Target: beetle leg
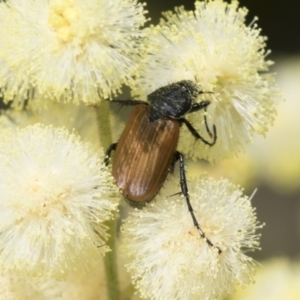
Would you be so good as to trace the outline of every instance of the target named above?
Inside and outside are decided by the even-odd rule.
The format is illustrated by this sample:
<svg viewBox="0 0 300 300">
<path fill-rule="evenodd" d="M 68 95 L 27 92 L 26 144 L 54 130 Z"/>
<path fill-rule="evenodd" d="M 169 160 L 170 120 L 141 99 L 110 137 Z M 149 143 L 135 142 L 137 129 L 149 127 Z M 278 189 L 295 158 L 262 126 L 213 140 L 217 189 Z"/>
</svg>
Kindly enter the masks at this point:
<svg viewBox="0 0 300 300">
<path fill-rule="evenodd" d="M 149 105 L 146 101 L 138 100 L 123 100 L 116 99 L 112 100 L 109 100 L 109 102 L 117 103 L 122 105 L 133 106 L 141 104 L 148 105 Z"/>
<path fill-rule="evenodd" d="M 107 166 L 108 165 L 111 154 L 111 152 L 115 150 L 117 146 L 118 143 L 112 143 L 108 148 L 106 151 L 106 153 L 104 161 L 105 166 Z"/>
<path fill-rule="evenodd" d="M 213 136 L 213 141 L 211 142 L 206 141 L 197 131 L 192 125 L 191 123 L 184 118 L 179 119 L 185 124 L 191 133 L 196 139 L 200 139 L 203 143 L 207 145 L 212 146 L 216 143 L 217 136 L 216 129 L 215 125 L 213 125 L 213 134 L 211 134 L 209 130 L 207 125 L 206 118 L 205 119 L 206 128 L 209 134 Z"/>
<path fill-rule="evenodd" d="M 201 237 L 206 240 L 207 244 L 212 247 L 215 247 L 213 243 L 205 236 L 205 234 L 201 228 L 195 216 L 193 208 L 190 201 L 187 184 L 185 172 L 184 162 L 184 158 L 182 154 L 178 151 L 176 151 L 174 155 L 174 159 L 175 161 L 179 160 L 180 166 L 180 182 L 182 194 L 183 194 L 186 200 L 187 205 L 193 221 L 194 225 L 197 229 L 200 234 Z M 222 252 L 220 248 L 216 247 L 218 250 L 220 255 L 221 251 Z"/>
<path fill-rule="evenodd" d="M 214 134 L 212 134 L 208 126 L 207 119 L 207 117 L 205 113 L 204 118 L 204 120 L 207 133 L 208 133 L 211 138 L 214 137 L 214 140 L 216 140 L 216 132 L 215 125 L 213 125 Z M 204 108 L 205 112 L 206 112 L 206 108 Z"/>
<path fill-rule="evenodd" d="M 176 154 L 175 152 L 175 155 L 173 157 L 168 170 L 169 170 L 170 173 L 174 173 L 175 165 L 179 158 Z"/>
</svg>

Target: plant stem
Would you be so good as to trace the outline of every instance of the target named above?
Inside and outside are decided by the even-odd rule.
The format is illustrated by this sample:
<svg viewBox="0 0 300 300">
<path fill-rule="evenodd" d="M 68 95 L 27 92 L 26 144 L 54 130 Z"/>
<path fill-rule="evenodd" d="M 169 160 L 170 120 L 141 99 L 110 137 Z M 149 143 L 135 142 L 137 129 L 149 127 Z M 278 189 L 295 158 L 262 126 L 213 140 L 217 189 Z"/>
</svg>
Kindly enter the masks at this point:
<svg viewBox="0 0 300 300">
<path fill-rule="evenodd" d="M 106 253 L 104 260 L 105 269 L 106 277 L 106 282 L 108 297 L 109 300 L 118 300 L 120 296 L 119 293 L 119 288 L 118 271 L 117 267 L 116 246 L 116 222 L 115 220 L 111 220 L 106 222 L 106 225 L 109 226 L 109 231 L 108 231 L 110 235 L 109 239 L 106 244 L 110 247 L 111 251 Z"/>
<path fill-rule="evenodd" d="M 108 300 L 118 300 L 120 296 L 119 293 L 119 285 L 117 263 L 116 235 L 116 219 L 107 221 L 105 223 L 109 228 L 108 232 L 110 236 L 107 243 L 111 250 L 111 251 L 105 254 L 104 261 L 105 269 L 107 286 Z M 112 142 L 112 136 L 111 131 L 110 122 L 109 101 L 102 101 L 94 108 L 96 109 L 98 128 L 100 144 L 104 149 L 108 148 Z"/>
<path fill-rule="evenodd" d="M 102 100 L 95 108 L 97 117 L 97 119 L 99 136 L 100 144 L 104 149 L 105 150 L 109 147 L 112 142 L 112 136 L 110 122 L 110 118 L 109 101 Z"/>
</svg>

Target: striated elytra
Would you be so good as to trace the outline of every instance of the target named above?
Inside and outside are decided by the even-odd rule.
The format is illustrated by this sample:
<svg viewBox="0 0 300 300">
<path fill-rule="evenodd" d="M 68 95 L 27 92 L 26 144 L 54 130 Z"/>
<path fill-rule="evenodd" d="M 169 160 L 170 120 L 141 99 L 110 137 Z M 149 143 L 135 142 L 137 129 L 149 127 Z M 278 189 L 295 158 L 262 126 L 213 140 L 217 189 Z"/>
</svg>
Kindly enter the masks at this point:
<svg viewBox="0 0 300 300">
<path fill-rule="evenodd" d="M 179 137 L 179 130 L 180 126 L 179 121 L 165 118 L 160 118 L 150 122 L 151 106 L 140 104 L 135 107 L 119 140 L 114 157 L 113 164 L 113 175 L 124 196 L 128 199 L 133 206 L 141 205 L 152 200 L 161 187 L 169 171 L 170 166 L 176 150 Z"/>
</svg>

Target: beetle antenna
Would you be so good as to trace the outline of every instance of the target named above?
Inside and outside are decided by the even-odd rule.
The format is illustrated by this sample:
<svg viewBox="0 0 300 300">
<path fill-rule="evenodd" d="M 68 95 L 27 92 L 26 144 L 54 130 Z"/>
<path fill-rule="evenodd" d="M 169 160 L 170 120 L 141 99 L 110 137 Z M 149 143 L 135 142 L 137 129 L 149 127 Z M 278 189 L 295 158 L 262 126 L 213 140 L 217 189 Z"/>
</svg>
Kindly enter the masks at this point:
<svg viewBox="0 0 300 300">
<path fill-rule="evenodd" d="M 148 105 L 150 104 L 145 101 L 141 100 L 124 100 L 115 99 L 111 100 L 107 100 L 111 103 L 116 103 L 121 105 L 121 107 L 124 106 L 135 106 L 141 104 Z"/>
<path fill-rule="evenodd" d="M 213 125 L 213 132 L 212 134 L 208 126 L 206 112 L 206 108 L 203 110 L 205 110 L 204 119 L 205 127 L 207 132 L 211 139 L 212 138 L 213 140 L 212 145 L 214 145 L 216 141 L 217 138 L 216 127 L 217 126 Z"/>
<path fill-rule="evenodd" d="M 207 132 L 212 139 L 214 135 L 212 134 L 208 126 L 207 119 L 207 114 L 206 116 L 207 111 L 205 107 L 204 112 L 205 110 L 204 119 L 205 127 Z"/>
</svg>

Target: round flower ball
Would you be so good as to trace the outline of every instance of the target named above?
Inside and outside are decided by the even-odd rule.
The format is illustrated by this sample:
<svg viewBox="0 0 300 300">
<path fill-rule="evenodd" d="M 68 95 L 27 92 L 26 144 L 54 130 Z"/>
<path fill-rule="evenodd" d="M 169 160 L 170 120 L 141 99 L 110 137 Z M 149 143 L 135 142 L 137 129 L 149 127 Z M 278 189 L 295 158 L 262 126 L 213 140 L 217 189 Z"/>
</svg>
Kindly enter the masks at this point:
<svg viewBox="0 0 300 300">
<path fill-rule="evenodd" d="M 215 124 L 217 131 L 217 142 L 212 148 L 199 141 L 195 144 L 195 139 L 184 125 L 179 146 L 182 152 L 195 159 L 203 158 L 213 162 L 233 155 L 245 149 L 245 145 L 251 142 L 254 135 L 264 135 L 272 124 L 275 116 L 276 106 L 281 97 L 274 79 L 274 75 L 268 71 L 272 62 L 266 59 L 269 53 L 266 49 L 266 37 L 262 36 L 255 19 L 250 24 L 246 24 L 247 9 L 238 7 L 238 1 L 228 3 L 221 0 L 210 0 L 208 1 L 195 1 L 195 11 L 187 11 L 182 7 L 177 7 L 174 12 L 166 12 L 159 25 L 147 29 L 148 40 L 147 44 L 148 54 L 143 62 L 134 85 L 134 95 L 141 99 L 146 99 L 146 95 L 163 86 L 183 80 L 190 80 L 195 82 L 203 93 L 198 97 L 197 103 L 208 99 L 211 103 L 206 111 L 193 112 L 186 117 L 204 139 L 212 141 L 210 132 Z M 206 115 L 209 131 L 205 126 Z"/>
<path fill-rule="evenodd" d="M 0 265 L 3 272 L 10 272 L 16 275 L 45 276 L 54 277 L 60 279 L 65 278 L 70 272 L 77 271 L 86 272 L 96 266 L 101 258 L 109 249 L 104 242 L 108 239 L 107 228 L 103 222 L 114 217 L 118 204 L 117 192 L 112 176 L 103 164 L 104 154 L 95 152 L 88 144 L 82 143 L 79 137 L 62 128 L 57 128 L 37 124 L 18 130 L 13 129 L 2 131 L 0 146 L 0 166 L 1 170 L 0 189 Z"/>
<path fill-rule="evenodd" d="M 180 299 L 199 300 L 220 299 L 228 294 L 232 293 L 237 285 L 244 285 L 252 281 L 254 260 L 243 252 L 247 250 L 254 250 L 259 244 L 256 229 L 261 227 L 257 221 L 255 211 L 251 204 L 251 199 L 243 195 L 240 189 L 224 179 L 218 181 L 201 178 L 189 183 L 190 197 L 195 215 L 206 238 L 204 238 L 194 225 L 183 196 L 175 201 L 173 196 L 158 200 L 152 203 L 142 210 L 137 210 L 131 213 L 122 226 L 123 251 L 128 260 L 127 267 L 131 275 L 133 282 L 143 298 L 148 299 Z M 207 238 L 213 245 L 209 244 Z"/>
</svg>

